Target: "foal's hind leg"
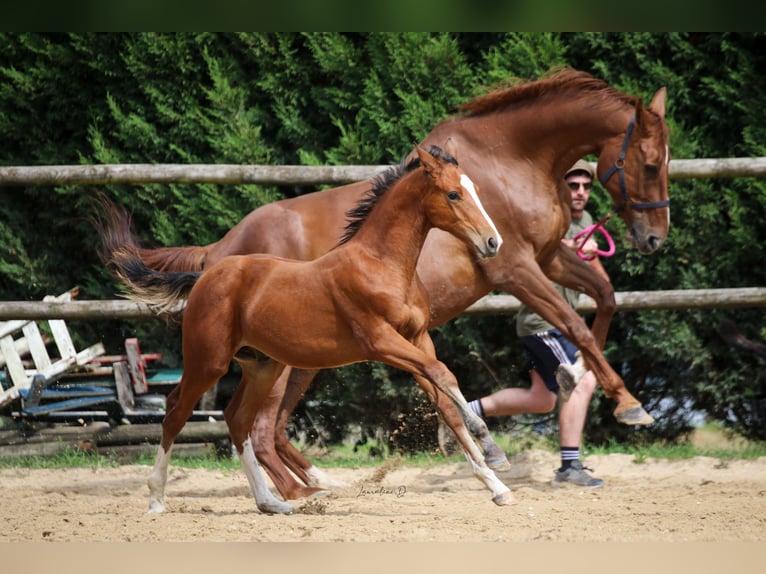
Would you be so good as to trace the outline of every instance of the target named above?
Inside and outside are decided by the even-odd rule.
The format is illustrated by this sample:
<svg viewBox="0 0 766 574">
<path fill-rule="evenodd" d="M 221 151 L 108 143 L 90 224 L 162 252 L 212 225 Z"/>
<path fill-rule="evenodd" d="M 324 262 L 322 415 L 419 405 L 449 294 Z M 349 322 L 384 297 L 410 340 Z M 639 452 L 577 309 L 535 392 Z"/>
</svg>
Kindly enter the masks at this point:
<svg viewBox="0 0 766 574">
<path fill-rule="evenodd" d="M 154 466 L 148 480 L 148 485 L 150 493 L 149 513 L 159 513 L 165 511 L 164 495 L 167 478 L 167 471 L 173 444 L 178 435 L 191 415 L 195 406 L 204 392 L 213 386 L 226 372 L 226 367 L 212 368 L 212 360 L 207 368 L 197 371 L 198 375 L 193 378 L 189 373 L 195 373 L 194 365 L 186 365 L 180 382 L 168 396 L 165 414 L 162 425 L 162 438 L 158 448 Z M 228 366 L 228 360 L 224 365 Z"/>
<path fill-rule="evenodd" d="M 236 448 L 256 501 L 257 508 L 265 513 L 288 514 L 294 510 L 293 506 L 276 498 L 269 489 L 258 464 L 250 435 L 258 411 L 267 399 L 275 382 L 286 366 L 269 358 L 258 359 L 249 357 L 238 356 L 234 357 L 243 369 L 243 378 L 224 413 L 235 449 Z"/>
<path fill-rule="evenodd" d="M 285 500 L 290 500 L 314 495 L 327 492 L 308 483 L 305 473 L 301 476 L 291 464 L 286 462 L 282 453 L 290 445 L 285 434 L 285 427 L 280 427 L 278 418 L 280 414 L 281 405 L 285 399 L 286 387 L 291 389 L 291 374 L 295 369 L 286 368 L 277 379 L 267 399 L 259 409 L 250 434 L 256 458 L 266 471 L 279 492 Z M 250 366 L 243 361 L 243 379 L 254 374 L 249 374 Z M 300 398 L 313 377 L 313 375 L 299 391 L 298 399 Z M 294 472 L 306 485 L 299 483 L 290 472 L 288 468 Z M 311 465 L 306 460 L 306 467 Z M 292 411 L 292 406 L 286 416 Z"/>
<path fill-rule="evenodd" d="M 287 425 L 290 416 L 299 402 L 318 373 L 316 370 L 307 370 L 291 368 L 282 400 L 279 406 L 274 429 L 274 438 L 276 451 L 285 465 L 310 487 L 325 490 L 336 488 L 347 487 L 348 484 L 332 477 L 314 465 L 301 454 L 289 441 L 286 434 Z"/>
</svg>

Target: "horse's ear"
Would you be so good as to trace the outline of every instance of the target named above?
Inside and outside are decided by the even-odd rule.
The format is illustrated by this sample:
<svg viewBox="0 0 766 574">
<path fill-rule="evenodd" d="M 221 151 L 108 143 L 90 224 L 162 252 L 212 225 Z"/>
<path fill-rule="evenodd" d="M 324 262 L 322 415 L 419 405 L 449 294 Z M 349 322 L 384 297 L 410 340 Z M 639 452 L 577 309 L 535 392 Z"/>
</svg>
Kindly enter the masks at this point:
<svg viewBox="0 0 766 574">
<path fill-rule="evenodd" d="M 424 148 L 422 146 L 418 145 L 416 149 L 421 162 L 427 173 L 432 173 L 437 167 L 438 163 L 435 157 Z"/>
<path fill-rule="evenodd" d="M 448 138 L 445 143 L 444 150 L 456 160 L 458 159 L 457 154 L 457 146 L 452 138 Z"/>
<path fill-rule="evenodd" d="M 651 101 L 648 109 L 658 115 L 663 121 L 665 117 L 666 99 L 667 91 L 666 87 L 662 87 L 655 93 Z"/>
</svg>

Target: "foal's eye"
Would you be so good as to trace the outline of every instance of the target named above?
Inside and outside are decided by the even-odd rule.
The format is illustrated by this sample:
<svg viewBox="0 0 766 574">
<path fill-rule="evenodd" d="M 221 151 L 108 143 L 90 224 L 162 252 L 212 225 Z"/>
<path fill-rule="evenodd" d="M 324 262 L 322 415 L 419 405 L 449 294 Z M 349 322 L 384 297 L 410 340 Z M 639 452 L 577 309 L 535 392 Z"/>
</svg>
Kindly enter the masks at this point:
<svg viewBox="0 0 766 574">
<path fill-rule="evenodd" d="M 456 191 L 452 191 L 448 193 L 448 198 L 452 201 L 458 200 L 460 198 L 460 194 Z"/>
</svg>

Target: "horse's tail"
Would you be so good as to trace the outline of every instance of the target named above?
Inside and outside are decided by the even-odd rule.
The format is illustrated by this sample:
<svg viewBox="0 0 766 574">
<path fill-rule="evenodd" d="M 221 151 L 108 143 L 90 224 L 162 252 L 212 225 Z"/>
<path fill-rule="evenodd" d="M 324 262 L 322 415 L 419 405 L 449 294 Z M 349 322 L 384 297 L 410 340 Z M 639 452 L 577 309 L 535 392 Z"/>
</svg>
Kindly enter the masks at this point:
<svg viewBox="0 0 766 574">
<path fill-rule="evenodd" d="M 128 250 L 134 251 L 149 268 L 160 271 L 189 272 L 202 271 L 209 246 L 193 246 L 148 248 L 132 232 L 130 214 L 123 208 L 116 205 L 103 194 L 97 197 L 95 215 L 90 219 L 99 236 L 101 243 L 101 260 L 107 263 L 115 252 Z"/>
<path fill-rule="evenodd" d="M 183 308 L 183 302 L 188 296 L 192 288 L 202 274 L 201 272 L 165 272 L 152 269 L 147 266 L 135 250 L 123 249 L 112 253 L 107 265 L 124 286 L 124 294 L 128 299 L 148 305 L 156 314 L 172 317 L 179 315 Z"/>
</svg>

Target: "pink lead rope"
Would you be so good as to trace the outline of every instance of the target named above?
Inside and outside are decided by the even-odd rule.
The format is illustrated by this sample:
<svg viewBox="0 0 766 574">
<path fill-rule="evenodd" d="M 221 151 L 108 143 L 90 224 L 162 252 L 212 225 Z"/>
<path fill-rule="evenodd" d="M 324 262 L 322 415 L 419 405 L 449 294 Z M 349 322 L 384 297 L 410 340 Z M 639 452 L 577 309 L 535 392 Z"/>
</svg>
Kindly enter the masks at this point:
<svg viewBox="0 0 766 574">
<path fill-rule="evenodd" d="M 608 250 L 597 249 L 596 254 L 602 257 L 611 257 L 615 252 L 615 245 L 612 238 L 604 226 L 612 214 L 609 214 L 597 223 L 590 226 L 581 231 L 573 238 L 576 244 L 581 237 L 584 237 L 577 247 L 577 255 L 582 259 L 588 261 L 595 259 L 595 255 L 585 254 L 581 249 L 596 230 L 604 237 L 608 244 Z"/>
</svg>

